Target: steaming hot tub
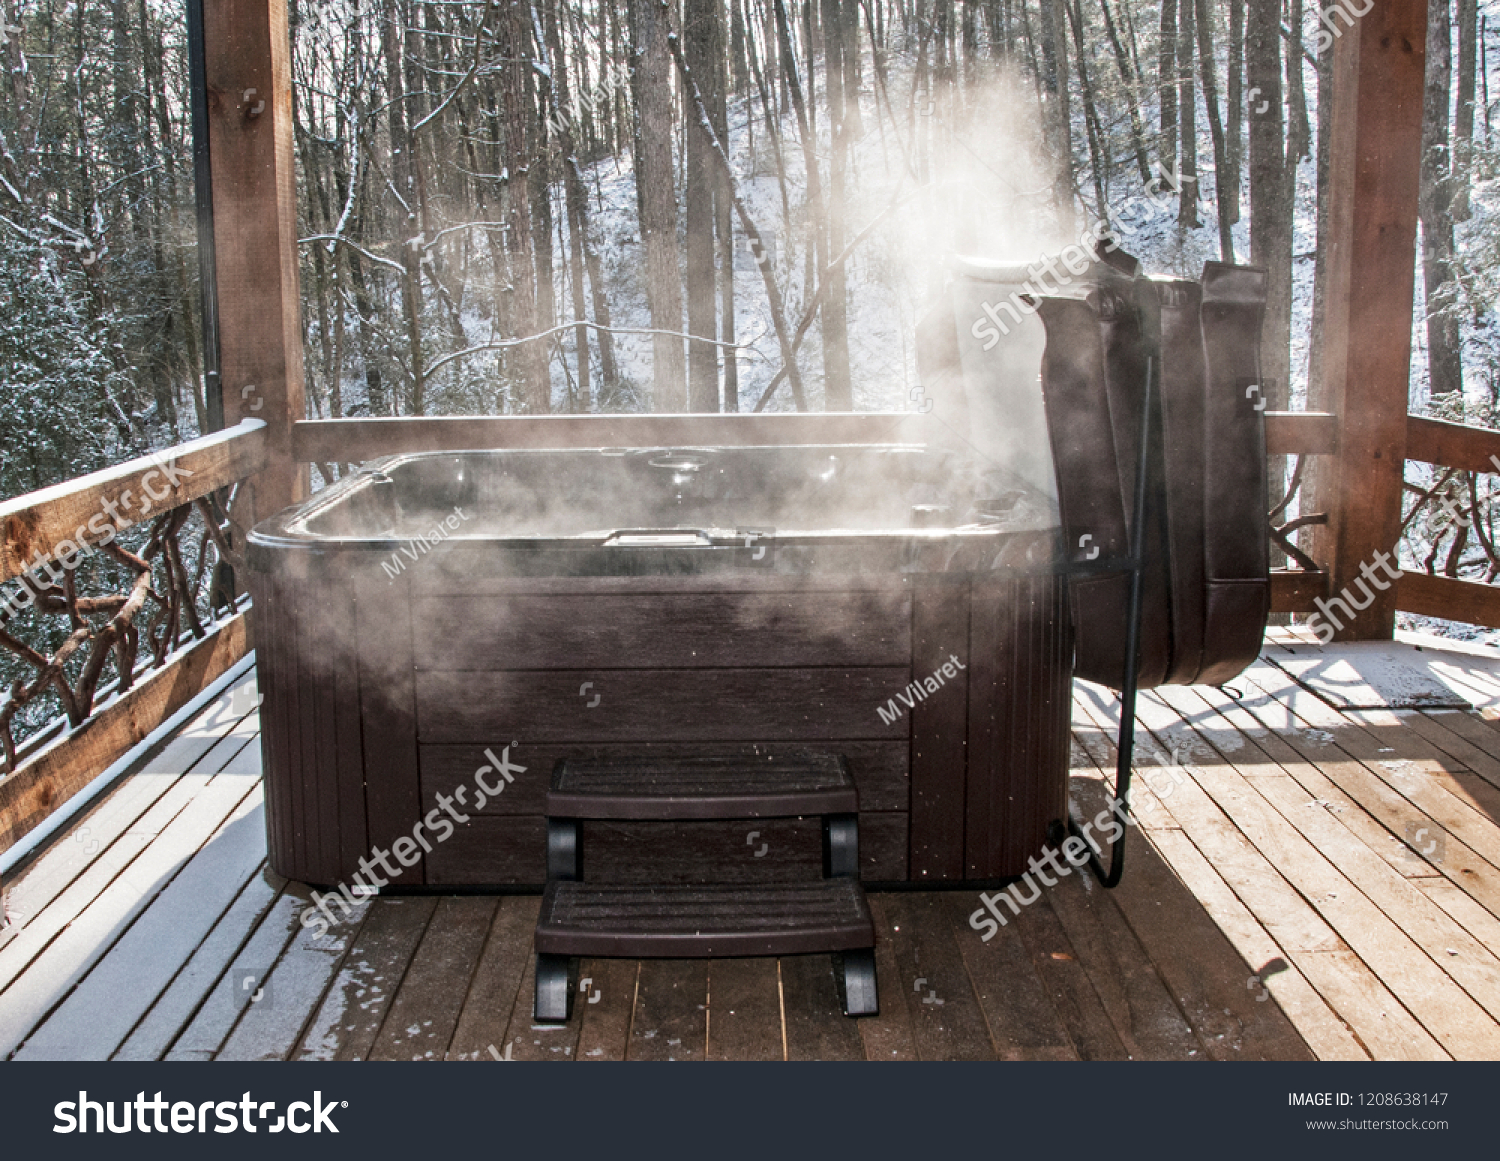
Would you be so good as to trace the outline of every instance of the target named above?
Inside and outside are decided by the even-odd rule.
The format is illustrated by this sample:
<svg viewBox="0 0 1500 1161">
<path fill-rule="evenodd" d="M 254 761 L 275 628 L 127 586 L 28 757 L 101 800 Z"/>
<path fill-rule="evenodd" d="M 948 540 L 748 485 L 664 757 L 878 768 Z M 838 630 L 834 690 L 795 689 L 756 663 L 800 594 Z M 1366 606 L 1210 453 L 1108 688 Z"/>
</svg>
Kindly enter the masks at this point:
<svg viewBox="0 0 1500 1161">
<path fill-rule="evenodd" d="M 952 452 L 909 444 L 464 452 L 388 457 L 257 527 L 250 537 L 270 859 L 279 874 L 322 885 L 349 879 L 376 847 L 408 857 L 396 886 L 539 886 L 545 879 L 544 791 L 559 757 L 600 755 L 749 756 L 765 761 L 806 748 L 845 754 L 859 791 L 862 877 L 873 882 L 983 880 L 1019 874 L 1066 814 L 1071 652 L 1054 504 L 1033 488 Z M 591 880 L 724 881 L 816 876 L 821 856 L 818 819 L 740 823 L 597 823 L 585 829 Z"/>
</svg>

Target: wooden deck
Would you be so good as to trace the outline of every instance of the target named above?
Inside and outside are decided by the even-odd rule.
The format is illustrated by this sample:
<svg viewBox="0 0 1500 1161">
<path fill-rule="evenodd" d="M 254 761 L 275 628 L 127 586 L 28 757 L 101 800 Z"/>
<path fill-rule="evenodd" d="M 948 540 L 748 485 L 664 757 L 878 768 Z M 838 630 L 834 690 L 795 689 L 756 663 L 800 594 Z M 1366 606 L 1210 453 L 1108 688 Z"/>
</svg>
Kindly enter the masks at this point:
<svg viewBox="0 0 1500 1161">
<path fill-rule="evenodd" d="M 530 1022 L 533 897 L 393 897 L 364 904 L 355 919 L 318 941 L 297 921 L 309 892 L 266 869 L 255 700 L 247 677 L 39 857 L 10 887 L 11 926 L 0 934 L 0 1056 L 22 1059 L 1147 1059 L 1473 1059 L 1500 1057 L 1500 660 L 1451 650 L 1407 651 L 1401 662 L 1461 693 L 1476 710 L 1336 710 L 1287 674 L 1285 645 L 1269 644 L 1265 658 L 1228 688 L 1168 689 L 1142 699 L 1137 815 L 1124 882 L 1113 893 L 1074 873 L 985 942 L 968 923 L 976 890 L 875 894 L 882 1015 L 854 1022 L 839 1015 L 828 957 L 714 961 L 585 961 L 586 989 L 568 1026 L 540 1028 Z M 1103 691 L 1080 685 L 1075 700 L 1075 797 L 1095 796 L 1101 767 L 1112 769 L 1113 704 Z"/>
</svg>

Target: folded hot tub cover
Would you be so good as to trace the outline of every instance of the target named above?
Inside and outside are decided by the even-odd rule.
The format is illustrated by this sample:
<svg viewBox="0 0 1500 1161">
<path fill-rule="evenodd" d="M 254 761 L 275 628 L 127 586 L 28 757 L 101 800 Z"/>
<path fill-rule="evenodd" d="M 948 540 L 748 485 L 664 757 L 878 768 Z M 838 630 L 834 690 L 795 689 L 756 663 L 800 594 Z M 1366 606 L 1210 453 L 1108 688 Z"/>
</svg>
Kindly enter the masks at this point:
<svg viewBox="0 0 1500 1161">
<path fill-rule="evenodd" d="M 1025 267 L 957 261 L 941 301 L 918 327 L 918 365 L 927 393 L 948 408 L 984 452 L 1024 475 L 1051 477 L 1067 546 L 1079 571 L 1070 584 L 1078 676 L 1118 688 L 1123 681 L 1129 575 L 1100 567 L 1127 560 L 1148 360 L 1155 368 L 1157 390 L 1149 427 L 1147 524 L 1144 540 L 1139 686 L 1225 682 L 1257 656 L 1269 613 L 1268 488 L 1259 350 L 1267 281 L 1262 269 L 1209 262 L 1200 281 L 1144 277 L 1133 259 L 1116 252 L 1055 294 L 1038 295 Z"/>
</svg>

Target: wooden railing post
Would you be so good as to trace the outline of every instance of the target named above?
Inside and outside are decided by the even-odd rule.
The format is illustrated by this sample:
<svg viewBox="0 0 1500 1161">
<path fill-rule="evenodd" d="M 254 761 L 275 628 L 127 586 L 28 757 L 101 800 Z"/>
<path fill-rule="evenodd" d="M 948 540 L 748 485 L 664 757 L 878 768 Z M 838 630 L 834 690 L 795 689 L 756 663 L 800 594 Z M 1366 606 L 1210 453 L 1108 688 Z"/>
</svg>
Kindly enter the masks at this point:
<svg viewBox="0 0 1500 1161">
<path fill-rule="evenodd" d="M 232 426 L 244 418 L 262 419 L 268 426 L 268 463 L 252 483 L 249 509 L 237 514 L 245 524 L 262 518 L 307 495 L 307 468 L 292 457 L 292 425 L 305 416 L 297 240 L 290 45 L 285 0 L 204 0 L 205 55 L 225 424 Z"/>
<path fill-rule="evenodd" d="M 1312 465 L 1308 508 L 1329 513 L 1329 527 L 1315 531 L 1312 555 L 1331 566 L 1330 602 L 1352 586 L 1353 601 L 1332 605 L 1337 640 L 1389 639 L 1393 634 L 1397 590 L 1360 580 L 1362 564 L 1377 568 L 1378 552 L 1394 553 L 1399 531 L 1405 456 L 1425 62 L 1427 0 L 1349 0 L 1332 10 L 1335 31 L 1330 180 L 1330 223 L 1322 398 L 1311 398 L 1308 406 L 1338 415 L 1338 454 Z M 1354 607 L 1369 591 L 1374 596 L 1362 611 Z M 1346 25 L 1344 7 L 1357 15 Z"/>
</svg>

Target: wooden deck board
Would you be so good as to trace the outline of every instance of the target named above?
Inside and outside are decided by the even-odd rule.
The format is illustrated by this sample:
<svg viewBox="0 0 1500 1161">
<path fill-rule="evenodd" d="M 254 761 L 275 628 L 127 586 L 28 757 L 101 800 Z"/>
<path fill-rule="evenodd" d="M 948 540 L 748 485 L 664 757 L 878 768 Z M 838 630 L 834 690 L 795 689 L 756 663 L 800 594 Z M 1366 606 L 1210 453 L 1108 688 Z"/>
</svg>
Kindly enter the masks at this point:
<svg viewBox="0 0 1500 1161">
<path fill-rule="evenodd" d="M 1283 765 L 1315 797 L 1322 798 L 1330 782 L 1348 799 L 1346 826 L 1360 830 L 1366 842 L 1392 862 L 1409 867 L 1408 877 L 1444 875 L 1494 914 L 1500 914 L 1500 880 L 1488 863 L 1448 834 L 1443 836 L 1445 858 L 1422 859 L 1407 838 L 1409 829 L 1435 823 L 1415 811 L 1404 796 L 1338 747 L 1331 736 L 1310 737 L 1322 733 L 1286 725 L 1282 732 L 1272 732 L 1268 724 L 1258 726 L 1267 747 L 1284 747 L 1295 752 L 1302 762 Z M 1238 703 L 1240 711 L 1260 723 L 1287 714 L 1286 708 L 1266 694 L 1257 692 Z M 1211 700 L 1222 695 L 1206 689 L 1199 694 Z M 1387 837 L 1382 840 L 1378 833 L 1382 829 Z"/>
<path fill-rule="evenodd" d="M 503 1059 L 519 1061 L 541 1061 L 562 1062 L 574 1059 L 581 1031 L 581 1013 L 576 1002 L 572 1019 L 565 1024 L 538 1024 L 534 1020 L 535 956 L 527 954 L 523 974 L 511 1007 L 507 1027 L 499 1051 Z M 700 1041 L 697 1058 L 701 1059 L 702 1046 Z"/>
<path fill-rule="evenodd" d="M 484 949 L 470 985 L 448 1052 L 449 1060 L 493 1060 L 495 1054 L 504 1055 L 512 1013 L 521 999 L 520 991 L 523 978 L 530 979 L 526 966 L 532 958 L 531 938 L 536 924 L 540 901 L 536 898 L 510 896 L 501 899 Z M 426 902 L 414 898 L 411 903 Z"/>
<path fill-rule="evenodd" d="M 703 1060 L 706 1048 L 708 985 L 708 962 L 701 960 L 642 960 L 637 980 L 635 1007 L 627 1058 L 634 1060 Z"/>
<path fill-rule="evenodd" d="M 1375 972 L 1354 956 L 1334 928 L 1283 874 L 1276 861 L 1258 848 L 1194 777 L 1178 782 L 1164 804 L 1189 837 L 1271 937 L 1281 954 L 1301 970 L 1375 1056 L 1397 1058 L 1441 1059 L 1448 1056 L 1419 1022 L 1394 998 Z M 1144 757 L 1170 754 L 1148 736 L 1139 740 L 1138 765 Z M 1107 729 L 1107 718 L 1098 723 Z"/>
<path fill-rule="evenodd" d="M 593 982 L 588 998 L 579 997 L 582 1004 L 579 1039 L 574 1058 L 581 1061 L 624 1060 L 629 1042 L 640 966 L 639 961 L 623 960 L 584 960 L 580 967 Z M 599 998 L 596 1004 L 591 999 L 596 993 Z"/>
<path fill-rule="evenodd" d="M 264 997 L 242 1004 L 234 1029 L 216 1053 L 217 1060 L 281 1060 L 289 1058 L 300 1041 L 313 1012 L 318 1008 L 351 943 L 356 937 L 370 904 L 363 901 L 357 905 L 355 915 L 321 935 L 300 921 L 302 908 L 287 916 L 290 936 L 264 978 Z M 237 997 L 247 990 L 245 979 L 238 980 Z M 254 971 L 263 965 L 252 962 L 245 966 Z M 283 899 L 297 897 L 289 892 Z"/>
<path fill-rule="evenodd" d="M 987 942 L 980 936 L 965 936 L 973 898 L 965 894 L 953 894 L 944 899 L 958 937 L 957 942 L 998 1057 L 1009 1060 L 1077 1060 L 1080 1056 L 1033 966 L 1028 952 L 1012 924 L 999 928 Z"/>
<path fill-rule="evenodd" d="M 1441 761 L 1417 735 L 1396 727 L 1377 730 L 1361 725 L 1359 712 L 1339 713 L 1293 684 L 1283 672 L 1270 666 L 1253 666 L 1248 674 L 1253 683 L 1288 706 L 1309 728 L 1327 733 L 1335 731 L 1338 745 L 1409 801 L 1414 811 L 1437 823 L 1493 866 L 1500 869 L 1500 831 L 1490 818 L 1467 802 Z"/>
<path fill-rule="evenodd" d="M 770 958 L 717 959 L 709 963 L 709 1003 L 706 1056 L 710 1060 L 783 1060 L 785 1051 L 785 1040 L 781 1014 L 781 984 L 776 960 Z"/>
<path fill-rule="evenodd" d="M 84 873 L 109 845 L 128 831 L 150 830 L 150 823 L 143 819 L 188 772 L 211 777 L 258 733 L 257 714 L 239 715 L 230 707 L 251 708 L 256 679 L 252 670 L 228 689 L 224 698 L 207 707 L 135 774 L 118 784 L 70 828 L 71 842 L 56 843 L 43 852 L 11 893 L 10 908 L 23 916 L 38 914 Z M 191 791 L 175 795 L 173 800 L 184 804 L 191 796 Z M 169 820 L 172 814 L 159 810 L 154 813 Z"/>
<path fill-rule="evenodd" d="M 300 914 L 310 901 L 308 889 L 302 884 L 288 883 L 272 905 L 258 921 L 212 989 L 169 1047 L 163 1060 L 212 1060 L 233 1030 L 241 1014 L 254 997 L 243 986 L 246 978 L 264 979 L 296 932 L 301 929 Z"/>
<path fill-rule="evenodd" d="M 285 886 L 285 882 L 263 863 L 188 962 L 159 997 L 113 1058 L 124 1060 L 160 1060 L 180 1031 L 186 1025 L 241 947 L 249 932 L 258 926 Z"/>
<path fill-rule="evenodd" d="M 127 796 L 127 804 L 100 819 L 90 818 L 71 830 L 67 839 L 50 847 L 13 887 L 12 896 L 13 917 L 23 924 L 20 936 L 0 949 L 0 995 L 57 934 L 81 915 L 164 830 L 252 739 L 229 734 L 211 749 L 210 760 L 197 762 L 185 772 L 147 771 L 145 794 Z M 42 882 L 33 890 L 34 875 Z M 97 813 L 106 814 L 110 802 Z"/>
<path fill-rule="evenodd" d="M 1251 742 L 1241 747 L 1234 761 L 1192 770 L 1195 778 L 1248 837 L 1288 875 L 1300 891 L 1437 1037 L 1459 1056 L 1471 1056 L 1500 1048 L 1499 1029 L 1478 1007 L 1494 1009 L 1495 959 L 1334 818 Z M 1164 742 L 1190 751 L 1189 728 L 1181 717 L 1158 698 L 1144 700 L 1142 717 Z M 1422 947 L 1444 947 L 1437 955 L 1424 954 Z"/>
<path fill-rule="evenodd" d="M 1234 1059 L 1491 1058 L 1500 1053 L 1500 684 L 1460 655 L 1419 652 L 1476 702 L 1476 711 L 1337 711 L 1263 661 L 1225 690 L 1167 688 L 1142 697 L 1126 878 L 1114 893 L 1078 872 L 1041 891 L 986 942 L 968 919 L 981 906 L 979 890 L 873 895 L 882 1014 L 856 1021 L 840 1015 L 830 956 L 717 961 L 583 960 L 573 1017 L 565 1026 L 534 1026 L 531 1014 L 535 897 L 422 896 L 378 898 L 319 939 L 300 919 L 312 895 L 266 869 L 258 786 L 258 724 L 247 678 L 181 731 L 143 771 L 119 784 L 9 885 L 19 930 L 0 950 L 0 1048 L 21 1058 L 596 1060 L 639 1059 Z M 1118 704 L 1109 692 L 1080 684 L 1075 695 L 1072 794 L 1085 818 L 1099 811 L 1112 770 Z M 1418 827 L 1442 843 L 1424 858 L 1412 845 Z"/>
<path fill-rule="evenodd" d="M 109 1059 L 156 999 L 160 992 L 141 984 L 155 978 L 163 991 L 225 914 L 264 859 L 264 812 L 257 784 L 223 825 L 111 948 L 109 954 L 76 986 L 12 1058 L 17 1059 Z"/>
<path fill-rule="evenodd" d="M 442 1059 L 446 1056 L 498 906 L 495 898 L 466 896 L 440 899 L 387 1014 L 379 1037 L 369 1055 L 370 1059 L 401 1060 Z"/>
<path fill-rule="evenodd" d="M 1192 771 L 1195 780 L 1258 850 L 1278 869 L 1348 946 L 1399 999 L 1435 1038 L 1466 1056 L 1482 1053 L 1495 1042 L 1493 1022 L 1384 911 L 1350 880 L 1347 867 L 1331 851 L 1308 840 L 1296 826 L 1280 815 L 1248 779 L 1230 765 L 1210 765 Z M 1143 698 L 1141 719 L 1173 742 L 1188 728 L 1162 703 Z"/>
<path fill-rule="evenodd" d="M 882 1004 L 906 1003 L 920 1060 L 972 1060 L 995 1059 L 996 1053 L 976 992 L 961 955 L 951 917 L 940 894 L 893 894 L 882 901 L 891 924 L 891 943 L 897 967 L 897 978 L 880 980 Z M 966 934 L 978 941 L 979 935 L 970 929 Z"/>
<path fill-rule="evenodd" d="M 827 955 L 785 956 L 779 962 L 786 1059 L 794 1061 L 817 1060 L 864 1060 L 864 1045 L 855 1021 L 844 1016 L 840 1009 L 836 980 L 831 956 Z M 883 994 L 882 1003 L 889 1002 Z"/>
<path fill-rule="evenodd" d="M 918 1059 L 915 1040 L 909 1011 L 895 991 L 898 970 L 892 945 L 890 922 L 884 906 L 885 896 L 874 895 L 869 900 L 877 931 L 876 965 L 880 1010 L 876 1016 L 863 1018 L 858 1021 L 866 1059 L 873 1061 L 910 1061 Z"/>
<path fill-rule="evenodd" d="M 249 775 L 230 773 L 212 778 L 156 835 L 133 835 L 139 851 L 75 917 L 55 918 L 44 910 L 37 928 L 27 927 L 3 951 L 23 955 L 23 946 L 41 934 L 58 927 L 57 934 L 0 995 L 0 1053 L 9 1056 L 35 1027 L 108 952 L 225 819 L 259 786 Z"/>
<path fill-rule="evenodd" d="M 304 1059 L 364 1060 L 369 1056 L 398 990 L 435 909 L 438 901 L 430 897 L 376 899 L 313 1019 L 305 1031 L 297 1056 Z"/>
</svg>

